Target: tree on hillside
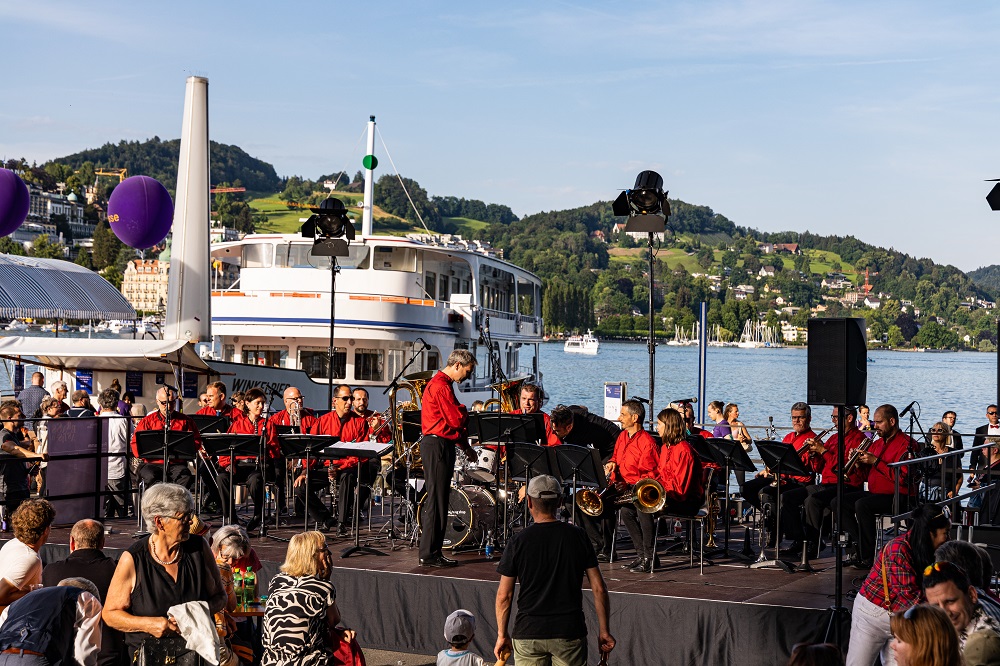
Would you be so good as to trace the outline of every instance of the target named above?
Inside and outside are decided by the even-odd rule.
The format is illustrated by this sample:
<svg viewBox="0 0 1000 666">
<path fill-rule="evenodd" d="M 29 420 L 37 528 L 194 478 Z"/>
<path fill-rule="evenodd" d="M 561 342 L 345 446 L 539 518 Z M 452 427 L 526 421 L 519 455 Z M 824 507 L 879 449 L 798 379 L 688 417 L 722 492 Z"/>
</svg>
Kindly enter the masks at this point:
<svg viewBox="0 0 1000 666">
<path fill-rule="evenodd" d="M 405 187 L 405 192 L 399 180 L 395 175 L 385 174 L 376 182 L 375 190 L 374 203 L 385 211 L 419 225 L 421 219 L 432 232 L 440 228 L 441 216 L 435 205 L 429 198 L 426 190 L 421 187 L 417 181 L 405 177 L 401 179 Z M 414 211 L 414 207 L 420 213 L 419 217 Z M 410 205 L 410 198 L 413 202 L 413 206 Z"/>
<path fill-rule="evenodd" d="M 106 220 L 101 220 L 96 227 L 94 232 L 92 261 L 95 269 L 99 271 L 114 264 L 116 258 L 120 250 L 124 245 L 114 234 L 112 230 L 110 229 Z"/>
<path fill-rule="evenodd" d="M 57 241 L 52 241 L 48 234 L 41 234 L 35 238 L 32 244 L 30 255 L 39 258 L 44 258 L 63 259 L 65 256 L 65 247 Z"/>
</svg>

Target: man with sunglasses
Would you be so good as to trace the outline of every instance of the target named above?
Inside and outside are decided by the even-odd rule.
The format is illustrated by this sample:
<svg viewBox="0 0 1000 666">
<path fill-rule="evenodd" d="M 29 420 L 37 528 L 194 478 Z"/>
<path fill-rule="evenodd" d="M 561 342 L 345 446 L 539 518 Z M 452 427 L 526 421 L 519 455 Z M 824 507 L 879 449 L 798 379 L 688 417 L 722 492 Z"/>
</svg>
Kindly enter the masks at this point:
<svg viewBox="0 0 1000 666">
<path fill-rule="evenodd" d="M 147 487 L 165 481 L 181 485 L 192 491 L 194 487 L 194 478 L 186 462 L 182 460 L 169 460 L 166 470 L 166 478 L 164 478 L 163 458 L 140 458 L 136 440 L 137 433 L 144 431 L 162 431 L 167 429 L 168 422 L 170 431 L 192 433 L 196 447 L 201 448 L 202 444 L 199 431 L 193 421 L 187 416 L 172 409 L 177 395 L 170 387 L 161 386 L 156 393 L 157 410 L 148 414 L 139 421 L 131 438 L 130 445 L 133 456 L 142 460 L 137 472 Z"/>
<path fill-rule="evenodd" d="M 1000 623 L 985 613 L 978 599 L 978 592 L 963 569 L 950 562 L 937 562 L 925 568 L 923 575 L 923 590 L 928 603 L 944 610 L 958 633 L 960 647 L 964 654 L 966 666 L 1000 663 Z"/>
<path fill-rule="evenodd" d="M 992 404 L 987 407 L 986 414 L 989 423 L 976 428 L 972 445 L 974 449 L 986 443 L 986 438 L 992 436 L 1000 437 L 1000 416 L 997 404 Z M 988 456 L 986 449 L 980 449 L 971 451 L 970 462 L 970 468 L 977 470 L 984 468 L 988 464 L 987 460 Z"/>
<path fill-rule="evenodd" d="M 300 513 L 308 502 L 309 514 L 321 521 L 327 530 L 339 525 L 339 534 L 345 535 L 353 507 L 353 498 L 357 472 L 354 468 L 360 460 L 354 456 L 327 462 L 331 474 L 337 477 L 339 484 L 338 511 L 339 519 L 335 519 L 317 495 L 319 490 L 329 485 L 328 474 L 318 473 L 316 460 L 310 460 L 309 489 L 306 488 L 305 467 L 294 479 L 296 508 Z M 353 398 L 350 385 L 342 384 L 335 388 L 331 411 L 320 418 L 315 429 L 316 434 L 335 436 L 341 441 L 358 441 L 365 432 L 365 419 L 356 415 L 352 409 Z M 374 479 L 362 468 L 362 484 L 370 485 Z M 367 500 L 364 489 L 362 495 L 362 506 Z"/>
</svg>

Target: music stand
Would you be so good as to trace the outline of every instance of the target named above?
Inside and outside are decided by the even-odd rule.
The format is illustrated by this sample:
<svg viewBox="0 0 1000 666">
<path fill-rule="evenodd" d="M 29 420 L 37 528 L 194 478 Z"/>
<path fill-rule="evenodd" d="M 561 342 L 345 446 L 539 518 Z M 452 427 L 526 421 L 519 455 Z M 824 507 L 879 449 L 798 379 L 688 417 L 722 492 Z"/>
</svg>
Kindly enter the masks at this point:
<svg viewBox="0 0 1000 666">
<path fill-rule="evenodd" d="M 603 490 L 607 485 L 606 475 L 604 473 L 599 454 L 594 448 L 568 444 L 564 444 L 560 446 L 551 447 L 555 452 L 560 478 L 565 479 L 572 478 L 572 520 L 575 525 L 576 503 L 575 499 L 578 483 L 582 481 L 586 485 L 592 484 Z"/>
<path fill-rule="evenodd" d="M 196 414 L 189 416 L 195 424 L 200 434 L 216 434 L 227 433 L 232 421 L 229 417 L 224 416 L 204 415 Z"/>
<path fill-rule="evenodd" d="M 493 443 L 502 444 L 516 442 L 537 442 L 545 435 L 544 413 L 539 412 L 528 414 L 513 414 L 498 412 L 478 412 L 470 415 L 470 435 L 478 436 L 480 444 Z"/>
<path fill-rule="evenodd" d="M 258 457 L 260 445 L 260 437 L 256 435 L 210 432 L 206 433 L 202 432 L 202 438 L 203 446 L 208 455 L 214 458 L 225 454 L 230 457 L 229 480 L 229 491 L 226 500 L 228 507 L 228 520 L 237 524 L 240 522 L 235 518 L 234 485 L 234 471 L 238 455 Z"/>
<path fill-rule="evenodd" d="M 731 531 L 731 517 L 730 506 L 731 498 L 728 485 L 731 471 L 756 472 L 757 469 L 739 440 L 720 438 L 708 438 L 705 442 L 715 455 L 716 459 L 722 461 L 721 467 L 725 469 L 724 484 L 726 490 L 724 544 L 721 552 L 742 559 L 749 559 L 750 556 L 742 552 L 730 551 L 729 546 Z M 747 530 L 745 530 L 744 546 L 748 544 L 746 537 Z"/>
<path fill-rule="evenodd" d="M 310 473 L 311 461 L 316 455 L 313 454 L 339 441 L 339 437 L 328 435 L 293 434 L 282 434 L 278 437 L 284 457 L 305 458 L 305 475 L 306 495 L 304 503 L 304 530 L 308 530 L 309 514 Z"/>
<path fill-rule="evenodd" d="M 776 566 L 790 573 L 794 573 L 796 565 L 792 563 L 784 561 L 779 558 L 781 523 L 781 478 L 783 474 L 788 474 L 804 476 L 812 476 L 814 472 L 805 467 L 795 448 L 790 444 L 773 441 L 759 441 L 755 444 L 766 466 L 773 472 L 778 483 L 776 490 L 775 527 L 775 558 L 771 560 L 758 559 L 749 568 L 761 568 L 769 566 Z M 760 558 L 765 558 L 766 541 L 761 544 Z"/>
<path fill-rule="evenodd" d="M 354 457 L 358 458 L 356 483 L 353 514 L 355 527 L 354 545 L 342 551 L 341 558 L 346 558 L 356 553 L 383 556 L 389 555 L 371 546 L 360 546 L 360 504 L 361 470 L 362 464 L 373 458 L 380 458 L 394 445 L 386 445 L 373 442 L 364 441 L 362 442 L 343 442 L 326 448 L 316 453 L 318 459 L 339 459 L 349 457 Z M 372 445 L 381 446 L 373 450 Z"/>
<path fill-rule="evenodd" d="M 532 477 L 545 474 L 550 475 L 562 482 L 562 477 L 559 472 L 559 466 L 555 452 L 559 447 L 551 447 L 522 443 L 510 448 L 507 453 L 507 462 L 509 469 L 509 477 L 514 480 L 523 480 L 527 486 Z M 527 525 L 528 513 L 527 501 L 525 499 L 524 508 L 524 524 Z M 505 524 L 505 533 L 508 528 Z"/>
</svg>

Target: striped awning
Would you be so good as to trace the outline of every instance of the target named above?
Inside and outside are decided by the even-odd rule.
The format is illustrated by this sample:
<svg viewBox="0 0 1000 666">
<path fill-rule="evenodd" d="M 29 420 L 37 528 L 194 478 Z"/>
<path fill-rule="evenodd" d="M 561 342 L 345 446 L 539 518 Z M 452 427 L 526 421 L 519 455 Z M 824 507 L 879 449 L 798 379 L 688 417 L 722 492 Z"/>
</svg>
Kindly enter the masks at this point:
<svg viewBox="0 0 1000 666">
<path fill-rule="evenodd" d="M 132 320 L 136 318 L 135 310 L 117 289 L 97 273 L 67 261 L 0 254 L 0 318 L 21 318 L 99 320 L 113 319 Z"/>
</svg>

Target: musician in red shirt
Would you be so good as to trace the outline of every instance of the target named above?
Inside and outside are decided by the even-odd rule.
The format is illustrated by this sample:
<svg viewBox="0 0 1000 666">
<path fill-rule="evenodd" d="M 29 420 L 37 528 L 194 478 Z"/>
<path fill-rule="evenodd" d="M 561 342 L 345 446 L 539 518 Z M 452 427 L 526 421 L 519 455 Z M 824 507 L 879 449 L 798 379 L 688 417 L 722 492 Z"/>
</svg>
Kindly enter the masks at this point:
<svg viewBox="0 0 1000 666">
<path fill-rule="evenodd" d="M 671 513 L 682 515 L 693 515 L 699 510 L 705 498 L 704 477 L 704 465 L 685 437 L 685 425 L 679 411 L 667 407 L 657 415 L 657 430 L 662 442 L 659 454 L 656 477 L 663 487 L 667 502 L 665 508 Z"/>
<path fill-rule="evenodd" d="M 279 506 L 279 513 L 285 512 L 283 499 L 286 495 L 286 486 L 287 462 L 284 457 L 281 448 L 278 433 L 278 426 L 297 426 L 297 430 L 305 435 L 314 431 L 318 421 L 313 411 L 303 406 L 303 397 L 298 387 L 290 386 L 283 393 L 284 410 L 280 411 L 268 418 L 265 428 L 267 449 L 267 459 L 264 465 L 269 466 L 273 465 L 275 482 L 278 488 Z"/>
<path fill-rule="evenodd" d="M 468 411 L 458 401 L 454 392 L 454 383 L 463 381 L 471 375 L 476 365 L 475 356 L 467 350 L 455 349 L 449 356 L 446 367 L 440 371 L 428 382 L 423 394 L 421 416 L 422 435 L 420 444 L 425 476 L 425 510 L 419 549 L 419 562 L 421 566 L 443 568 L 457 565 L 456 561 L 443 556 L 442 550 L 444 535 L 448 519 L 448 504 L 451 478 L 453 474 L 456 457 L 456 446 L 462 447 L 471 458 L 476 455 L 467 438 Z"/>
<path fill-rule="evenodd" d="M 219 481 L 224 500 L 223 507 L 227 513 L 233 496 L 230 484 L 230 469 L 232 465 L 233 484 L 246 484 L 250 495 L 254 503 L 254 515 L 246 526 L 248 532 L 257 529 L 261 524 L 264 505 L 264 482 L 256 456 L 237 456 L 234 467 L 230 457 L 227 455 L 217 458 L 220 470 Z M 233 419 L 228 430 L 228 433 L 264 436 L 266 429 L 266 418 L 263 414 L 267 396 L 261 389 L 255 387 L 246 392 L 245 399 L 247 410 L 246 416 L 241 411 L 230 408 Z M 274 478 L 273 468 L 270 464 L 267 468 L 269 480 Z M 234 521 L 227 515 L 227 521 Z"/>
<path fill-rule="evenodd" d="M 856 568 L 867 569 L 871 567 L 875 554 L 875 515 L 894 515 L 906 510 L 907 498 L 912 494 L 908 466 L 893 468 L 888 465 L 912 457 L 919 449 L 919 445 L 898 428 L 898 413 L 894 405 L 886 404 L 876 409 L 872 423 L 877 436 L 868 450 L 858 455 L 858 464 L 868 484 L 868 490 L 843 495 L 844 528 L 851 536 L 857 548 L 848 563 Z M 901 503 L 897 511 L 894 507 L 895 485 L 898 476 Z"/>
<path fill-rule="evenodd" d="M 557 446 L 563 443 L 560 438 L 553 433 L 549 415 L 541 411 L 541 405 L 543 398 L 543 393 L 541 387 L 535 384 L 529 383 L 522 385 L 519 396 L 519 409 L 510 412 L 514 414 L 525 414 L 542 413 L 544 418 L 545 432 L 540 443 L 544 446 Z"/>
<path fill-rule="evenodd" d="M 135 434 L 142 431 L 162 431 L 167 429 L 167 422 L 169 418 L 169 430 L 173 431 L 194 433 L 194 439 L 197 446 L 201 447 L 200 435 L 194 422 L 187 416 L 172 409 L 177 394 L 165 385 L 157 390 L 155 397 L 158 409 L 148 414 L 139 421 L 132 436 L 130 444 L 133 456 L 139 458 Z M 138 474 L 148 488 L 156 483 L 164 481 L 163 458 L 157 457 L 143 459 L 138 469 Z M 167 466 L 167 481 L 182 485 L 190 490 L 194 489 L 194 479 L 185 460 L 171 460 Z"/>
<path fill-rule="evenodd" d="M 781 490 L 782 530 L 788 538 L 793 539 L 793 544 L 785 550 L 796 553 L 801 549 L 804 532 L 800 511 L 807 494 L 805 487 L 813 482 L 813 475 L 805 476 L 795 476 L 782 473 Z M 811 454 L 806 443 L 816 435 L 811 428 L 811 407 L 803 402 L 796 402 L 791 408 L 792 430 L 782 439 L 783 443 L 791 444 L 799 455 L 804 465 L 815 473 L 821 471 L 823 459 L 821 455 Z M 774 480 L 774 473 L 767 469 L 757 473 L 756 478 L 745 482 L 742 493 L 745 500 L 761 511 L 766 503 L 773 509 L 776 505 L 776 494 L 777 488 L 771 485 Z M 776 518 L 772 511 L 768 525 L 771 536 L 768 547 L 776 547 L 781 538 L 775 538 Z"/>
<path fill-rule="evenodd" d="M 823 462 L 819 483 L 806 486 L 808 495 L 804 502 L 806 524 L 805 529 L 810 545 L 808 553 L 815 552 L 820 540 L 825 510 L 830 508 L 837 495 L 838 443 L 839 434 L 835 433 L 824 442 L 817 438 L 809 440 L 808 445 L 811 453 L 822 457 Z M 846 464 L 848 452 L 860 446 L 866 439 L 863 433 L 857 428 L 856 417 L 857 413 L 855 407 L 846 407 L 844 414 L 845 431 L 844 436 L 844 459 Z M 844 479 L 844 494 L 856 492 L 863 488 L 864 476 L 857 465 Z M 839 408 L 835 406 L 832 411 L 831 420 L 835 428 L 838 420 Z"/>
<path fill-rule="evenodd" d="M 619 421 L 623 429 L 617 438 L 611 460 L 603 466 L 609 484 L 622 483 L 632 486 L 641 479 L 655 477 L 658 464 L 658 446 L 652 436 L 644 430 L 645 409 L 641 403 L 635 400 L 627 400 L 622 404 Z M 622 568 L 637 573 L 647 573 L 653 570 L 655 552 L 654 535 L 655 524 L 652 514 L 640 512 L 632 502 L 621 506 L 621 516 L 634 545 L 637 556 L 635 560 Z M 613 513 L 615 509 L 613 502 L 605 501 L 604 509 Z"/>
<path fill-rule="evenodd" d="M 328 529 L 339 525 L 338 532 L 342 535 L 347 534 L 347 526 L 353 513 L 353 500 L 356 481 L 358 458 L 353 456 L 325 462 L 330 472 L 324 475 L 312 459 L 308 492 L 305 483 L 305 473 L 304 468 L 295 481 L 295 497 L 297 512 L 304 511 L 305 501 L 309 501 L 309 515 L 318 517 Z M 353 398 L 350 386 L 342 384 L 334 388 L 333 410 L 321 417 L 315 429 L 316 434 L 333 436 L 344 442 L 360 441 L 366 430 L 366 421 L 352 410 Z M 318 490 L 328 486 L 330 476 L 337 476 L 339 489 L 338 504 L 338 518 L 334 518 L 316 494 Z M 374 477 L 363 473 L 362 483 L 370 485 Z M 362 504 L 367 502 L 367 489 L 363 489 Z"/>
<path fill-rule="evenodd" d="M 205 393 L 207 404 L 196 412 L 197 415 L 202 415 L 226 417 L 230 419 L 234 419 L 236 410 L 231 406 L 227 404 L 227 398 L 226 387 L 223 382 L 215 382 L 208 385 Z"/>
</svg>

